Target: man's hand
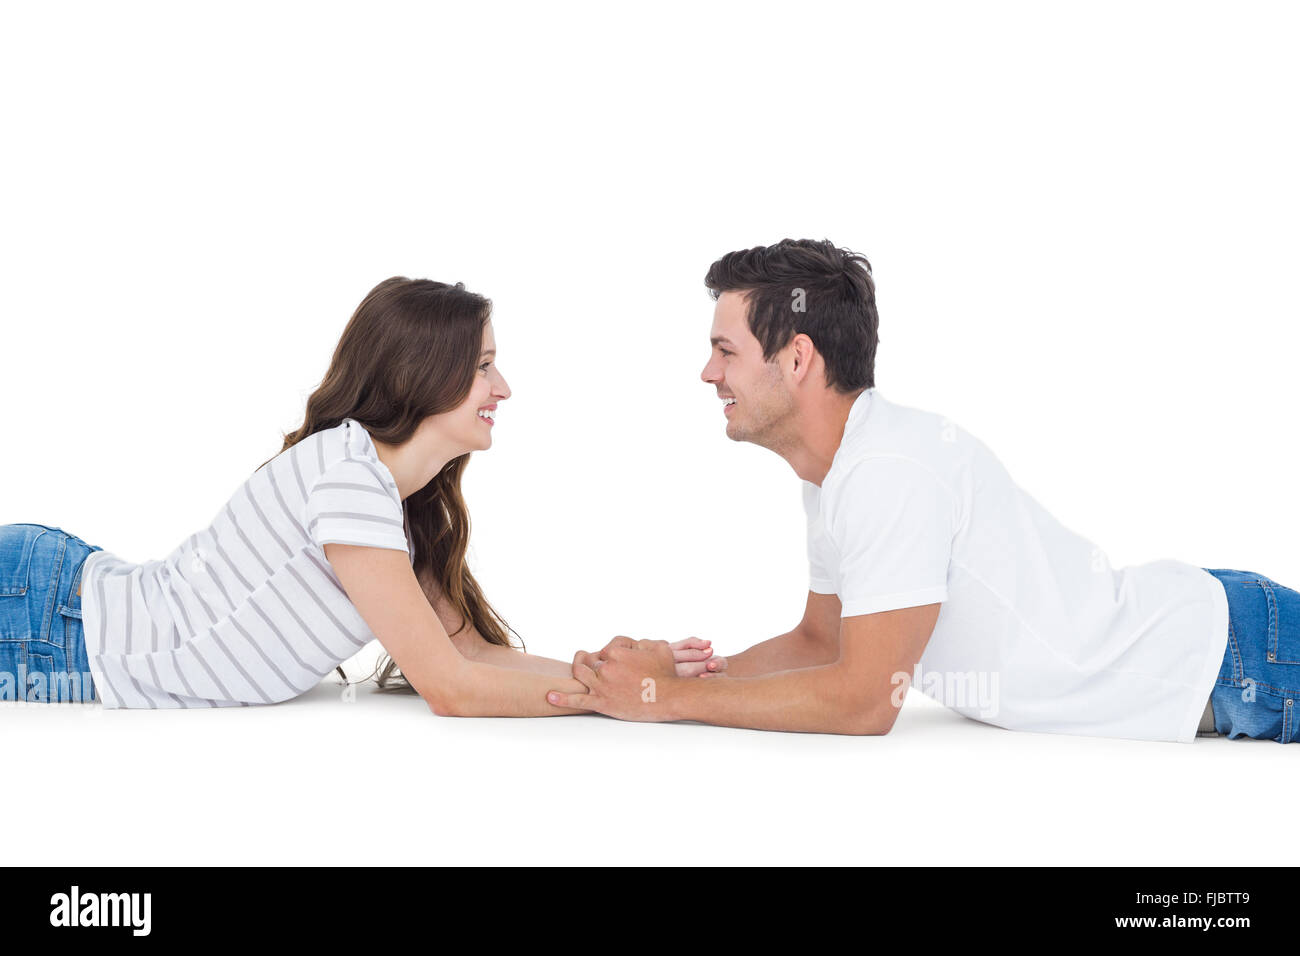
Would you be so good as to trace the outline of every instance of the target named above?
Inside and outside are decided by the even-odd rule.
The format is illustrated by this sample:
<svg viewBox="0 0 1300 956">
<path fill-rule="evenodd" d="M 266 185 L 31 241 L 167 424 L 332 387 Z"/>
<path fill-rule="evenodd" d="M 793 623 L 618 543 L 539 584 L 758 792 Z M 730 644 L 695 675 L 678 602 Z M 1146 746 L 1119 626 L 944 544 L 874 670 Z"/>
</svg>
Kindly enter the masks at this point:
<svg viewBox="0 0 1300 956">
<path fill-rule="evenodd" d="M 668 721 L 676 719 L 666 704 L 671 700 L 674 686 L 685 678 L 677 677 L 673 646 L 663 641 L 636 641 L 624 636 L 615 637 L 597 656 L 580 650 L 573 660 L 573 676 L 588 688 L 587 694 L 569 694 L 553 691 L 547 695 L 548 702 L 559 706 L 590 710 L 623 720 L 648 721 Z"/>
<path fill-rule="evenodd" d="M 673 652 L 676 674 L 679 677 L 713 676 L 724 669 L 726 665 L 725 658 L 715 656 L 709 640 L 691 637 L 668 645 Z M 594 655 L 581 650 L 578 654 L 590 659 L 582 662 L 597 671 L 603 663 L 603 650 Z"/>
<path fill-rule="evenodd" d="M 572 664 L 573 672 L 576 680 L 577 668 L 581 665 L 592 670 L 598 669 L 601 663 L 596 655 L 586 651 L 579 650 L 575 654 Z"/>
</svg>

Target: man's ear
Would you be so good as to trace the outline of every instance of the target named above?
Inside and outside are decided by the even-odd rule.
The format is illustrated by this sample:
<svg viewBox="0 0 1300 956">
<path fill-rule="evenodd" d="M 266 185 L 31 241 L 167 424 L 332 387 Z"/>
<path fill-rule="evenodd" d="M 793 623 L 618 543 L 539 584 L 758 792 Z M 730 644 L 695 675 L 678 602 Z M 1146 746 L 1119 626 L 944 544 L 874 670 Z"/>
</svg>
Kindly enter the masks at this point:
<svg viewBox="0 0 1300 956">
<path fill-rule="evenodd" d="M 810 338 L 806 334 L 800 333 L 791 341 L 793 353 L 793 374 L 797 377 L 801 377 L 806 374 L 811 364 L 814 348 Z"/>
</svg>

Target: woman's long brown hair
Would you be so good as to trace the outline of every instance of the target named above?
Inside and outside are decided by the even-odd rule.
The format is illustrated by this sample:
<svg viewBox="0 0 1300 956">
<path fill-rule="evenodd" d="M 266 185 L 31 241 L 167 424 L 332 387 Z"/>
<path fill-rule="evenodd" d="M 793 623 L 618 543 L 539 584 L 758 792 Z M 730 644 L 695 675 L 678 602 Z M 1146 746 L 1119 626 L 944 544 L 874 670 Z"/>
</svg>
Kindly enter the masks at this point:
<svg viewBox="0 0 1300 956">
<path fill-rule="evenodd" d="M 334 427 L 349 417 L 362 424 L 376 441 L 398 446 L 411 437 L 423 419 L 457 408 L 469 397 L 482 347 L 482 335 L 491 311 L 490 300 L 466 290 L 463 285 L 400 277 L 385 279 L 367 294 L 345 327 L 323 380 L 308 398 L 303 425 L 285 436 L 281 453 L 316 432 Z M 487 601 L 465 562 L 471 524 L 461 489 L 461 478 L 470 457 L 467 453 L 449 461 L 436 477 L 404 500 L 414 552 L 414 571 L 421 582 L 434 581 L 463 619 L 457 633 L 470 623 L 488 643 L 513 646 L 507 634 L 512 631 Z M 376 669 L 380 688 L 394 679 L 395 662 L 385 653 Z"/>
</svg>

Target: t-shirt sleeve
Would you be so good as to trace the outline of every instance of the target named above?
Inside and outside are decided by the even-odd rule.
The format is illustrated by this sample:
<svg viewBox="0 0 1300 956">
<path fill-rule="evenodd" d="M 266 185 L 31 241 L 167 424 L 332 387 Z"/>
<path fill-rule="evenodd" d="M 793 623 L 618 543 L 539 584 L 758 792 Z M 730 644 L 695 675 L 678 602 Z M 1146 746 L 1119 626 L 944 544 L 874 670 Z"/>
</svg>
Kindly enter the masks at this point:
<svg viewBox="0 0 1300 956">
<path fill-rule="evenodd" d="M 821 521 L 819 500 L 821 492 L 816 484 L 803 481 L 803 501 L 806 523 L 806 545 L 809 568 L 809 589 L 815 593 L 828 594 L 836 593 L 835 579 L 835 559 Z"/>
<path fill-rule="evenodd" d="M 345 458 L 330 466 L 315 482 L 308 496 L 307 509 L 308 532 L 315 544 L 340 543 L 409 551 L 408 539 L 404 529 L 404 516 L 397 488 L 381 472 L 376 463 L 360 458 Z"/>
<path fill-rule="evenodd" d="M 828 501 L 823 488 L 823 519 L 839 560 L 838 590 L 842 605 L 841 615 L 847 617 L 940 602 L 948 599 L 947 581 L 953 534 L 953 495 L 926 466 L 905 458 L 867 458 L 853 465 L 838 483 Z"/>
</svg>

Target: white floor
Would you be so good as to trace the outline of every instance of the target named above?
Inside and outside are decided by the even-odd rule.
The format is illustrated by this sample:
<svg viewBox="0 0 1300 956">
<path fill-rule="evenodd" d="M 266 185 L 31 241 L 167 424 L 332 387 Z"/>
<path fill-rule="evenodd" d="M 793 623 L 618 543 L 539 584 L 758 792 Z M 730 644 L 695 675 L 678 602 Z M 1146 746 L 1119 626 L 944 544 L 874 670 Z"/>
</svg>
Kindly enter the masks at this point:
<svg viewBox="0 0 1300 956">
<path fill-rule="evenodd" d="M 234 864 L 457 864 L 705 863 L 1246 865 L 1295 858 L 1300 840 L 1291 814 L 1300 776 L 1300 749 L 1271 742 L 1201 738 L 1189 745 L 1015 733 L 967 720 L 913 692 L 891 736 L 875 738 L 766 733 L 690 724 L 630 724 L 596 716 L 512 720 L 437 718 L 414 695 L 382 693 L 363 683 L 349 702 L 333 676 L 301 698 L 274 706 L 195 711 L 105 711 L 98 705 L 0 703 L 0 738 L 8 757 L 0 809 L 6 822 L 6 859 L 52 865 Z"/>
</svg>

